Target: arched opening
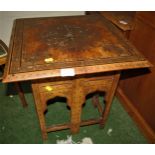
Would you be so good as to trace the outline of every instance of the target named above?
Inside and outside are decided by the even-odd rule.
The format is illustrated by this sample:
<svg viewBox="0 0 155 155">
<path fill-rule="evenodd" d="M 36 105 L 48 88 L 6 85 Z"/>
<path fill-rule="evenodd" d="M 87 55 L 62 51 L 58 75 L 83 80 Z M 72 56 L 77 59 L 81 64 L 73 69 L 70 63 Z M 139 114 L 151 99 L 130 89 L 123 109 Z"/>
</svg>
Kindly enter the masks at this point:
<svg viewBox="0 0 155 155">
<path fill-rule="evenodd" d="M 47 104 L 47 110 L 45 112 L 45 119 L 47 127 L 48 125 L 52 125 L 61 124 L 65 122 L 69 122 L 70 120 L 70 109 L 68 105 L 67 104 L 67 99 L 64 97 L 54 97 L 56 98 L 50 99 L 46 102 Z"/>
<path fill-rule="evenodd" d="M 94 118 L 98 118 L 100 117 L 103 110 L 105 106 L 105 92 L 101 91 L 94 91 L 96 92 L 89 93 L 86 97 L 86 101 L 83 105 L 82 112 L 82 118 L 81 116 L 82 120 L 84 120 Z M 97 103 L 97 104 L 95 103 L 96 101 Z M 94 100 L 95 98 L 95 102 Z"/>
</svg>

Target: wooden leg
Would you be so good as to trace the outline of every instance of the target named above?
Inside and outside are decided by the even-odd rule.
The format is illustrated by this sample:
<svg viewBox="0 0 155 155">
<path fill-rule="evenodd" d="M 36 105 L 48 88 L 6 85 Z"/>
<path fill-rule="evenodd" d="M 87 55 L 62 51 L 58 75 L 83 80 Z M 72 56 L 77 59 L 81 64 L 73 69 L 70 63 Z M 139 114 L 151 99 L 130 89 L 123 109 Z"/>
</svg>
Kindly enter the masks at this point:
<svg viewBox="0 0 155 155">
<path fill-rule="evenodd" d="M 80 129 L 81 117 L 82 104 L 84 103 L 85 98 L 84 93 L 82 93 L 83 90 L 82 89 L 80 81 L 82 80 L 78 79 L 76 81 L 75 79 L 75 84 L 74 95 L 72 95 L 72 103 L 70 104 L 71 106 L 71 126 L 70 124 L 71 133 L 74 134 L 78 132 L 79 132 Z"/>
<path fill-rule="evenodd" d="M 100 114 L 102 114 L 103 110 L 102 105 L 100 103 L 99 99 L 99 95 L 96 95 L 92 97 L 92 104 L 93 104 L 95 108 L 97 108 Z"/>
<path fill-rule="evenodd" d="M 106 93 L 105 100 L 105 107 L 102 114 L 102 118 L 100 124 L 101 127 L 103 127 L 108 117 L 110 110 L 111 106 L 115 91 L 116 90 L 120 75 L 121 74 L 116 74 L 114 77 L 113 83 L 111 89 Z"/>
<path fill-rule="evenodd" d="M 94 95 L 92 98 L 92 104 L 95 106 L 93 107 L 97 107 L 97 106 L 99 103 L 99 95 Z"/>
<path fill-rule="evenodd" d="M 23 107 L 27 107 L 28 105 L 26 101 L 24 93 L 21 86 L 19 82 L 15 82 L 15 86 L 18 93 L 20 99 L 23 106 Z"/>
<path fill-rule="evenodd" d="M 79 132 L 80 128 L 81 116 L 81 107 L 82 109 L 81 104 L 80 106 L 78 102 L 79 101 L 73 103 L 78 104 L 78 105 L 75 105 L 71 107 L 71 133 L 74 134 L 78 132 Z"/>
<path fill-rule="evenodd" d="M 42 136 L 43 140 L 47 140 L 48 137 L 47 136 L 46 123 L 45 122 L 44 109 L 42 105 L 43 104 L 41 100 L 39 89 L 37 84 L 32 84 L 32 88 L 35 102 L 36 108 L 37 113 L 40 125 Z"/>
</svg>

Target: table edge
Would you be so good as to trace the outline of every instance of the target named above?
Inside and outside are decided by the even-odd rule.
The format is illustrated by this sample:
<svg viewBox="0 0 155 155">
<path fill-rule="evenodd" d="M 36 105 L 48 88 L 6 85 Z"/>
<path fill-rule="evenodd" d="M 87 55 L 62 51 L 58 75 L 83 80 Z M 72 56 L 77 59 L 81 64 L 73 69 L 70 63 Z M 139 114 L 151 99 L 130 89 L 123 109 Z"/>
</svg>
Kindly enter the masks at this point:
<svg viewBox="0 0 155 155">
<path fill-rule="evenodd" d="M 115 63 L 115 65 L 111 64 L 101 65 L 92 66 L 76 67 L 72 68 L 75 70 L 75 76 L 77 75 L 92 74 L 101 72 L 105 72 L 118 71 L 130 69 L 146 68 L 153 67 L 153 65 L 149 62 L 146 60 L 142 61 L 127 62 L 121 63 Z M 52 70 L 47 70 L 32 72 L 22 73 L 14 74 L 10 74 L 3 76 L 3 83 L 8 83 L 12 82 L 25 81 L 41 79 L 50 78 L 61 77 L 60 70 L 62 69 L 56 69 Z M 24 78 L 25 77 L 27 78 Z"/>
</svg>

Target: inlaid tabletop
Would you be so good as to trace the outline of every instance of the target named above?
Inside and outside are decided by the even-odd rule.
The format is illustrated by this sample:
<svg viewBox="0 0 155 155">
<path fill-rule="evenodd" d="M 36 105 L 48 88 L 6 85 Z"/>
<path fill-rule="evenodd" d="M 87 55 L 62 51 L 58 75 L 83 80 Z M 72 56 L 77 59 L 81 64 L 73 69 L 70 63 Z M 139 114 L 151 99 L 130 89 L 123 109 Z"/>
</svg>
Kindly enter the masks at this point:
<svg viewBox="0 0 155 155">
<path fill-rule="evenodd" d="M 28 18 L 19 19 L 15 20 L 14 25 L 12 32 L 11 43 L 10 42 L 9 54 L 5 70 L 5 73 L 3 82 L 21 81 L 62 76 L 60 71 L 63 69 L 72 69 L 75 75 L 110 71 L 121 70 L 125 69 L 134 68 L 149 67 L 150 63 L 137 51 L 133 45 L 131 45 L 117 29 L 117 28 L 110 23 L 104 18 L 97 15 L 89 15 L 87 16 L 78 16 L 56 17 Z"/>
</svg>

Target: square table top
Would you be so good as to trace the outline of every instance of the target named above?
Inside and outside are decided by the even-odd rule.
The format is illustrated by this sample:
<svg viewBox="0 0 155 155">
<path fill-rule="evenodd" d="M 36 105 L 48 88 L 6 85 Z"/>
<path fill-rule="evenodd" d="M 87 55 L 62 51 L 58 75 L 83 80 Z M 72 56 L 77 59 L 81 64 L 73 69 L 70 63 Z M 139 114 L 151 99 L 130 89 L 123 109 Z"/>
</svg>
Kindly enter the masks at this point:
<svg viewBox="0 0 155 155">
<path fill-rule="evenodd" d="M 29 80 L 40 79 L 45 78 L 58 77 L 62 76 L 60 70 L 69 68 L 73 69 L 76 75 L 87 74 L 92 73 L 112 71 L 136 68 L 150 67 L 150 64 L 135 48 L 118 30 L 117 28 L 104 18 L 98 15 L 88 15 L 86 16 L 78 16 L 56 17 L 29 18 L 17 19 L 15 20 L 14 24 L 10 43 L 9 52 L 4 75 L 3 82 L 11 82 Z"/>
</svg>

